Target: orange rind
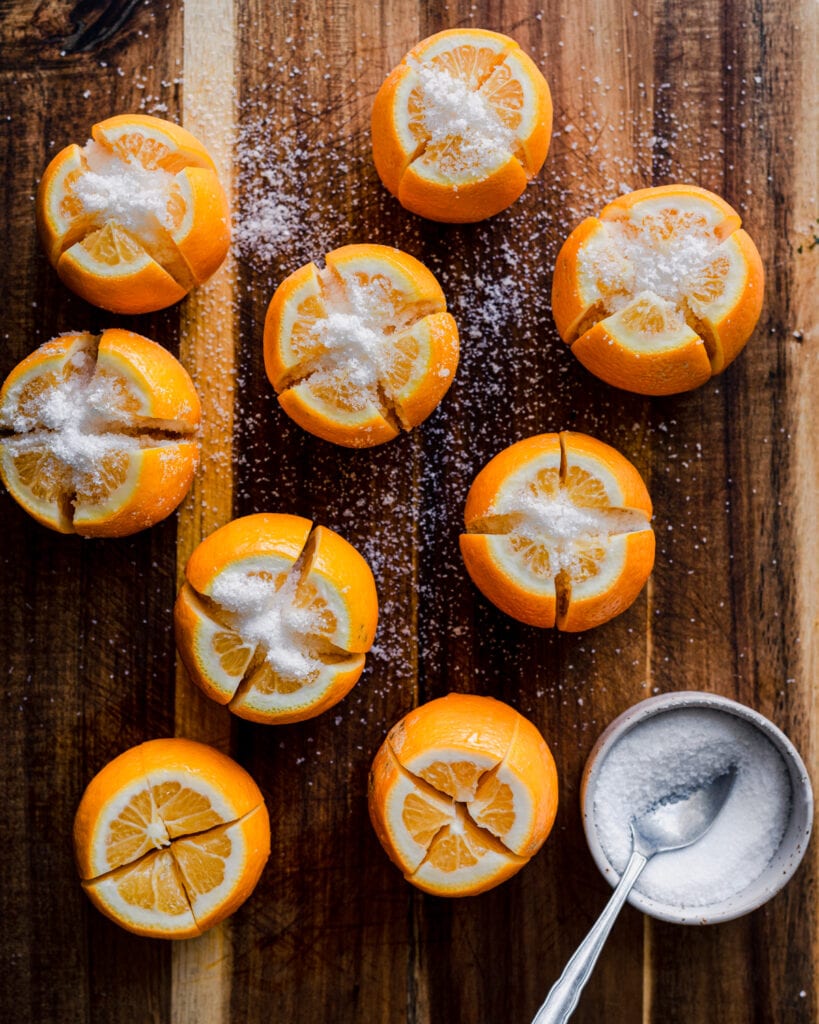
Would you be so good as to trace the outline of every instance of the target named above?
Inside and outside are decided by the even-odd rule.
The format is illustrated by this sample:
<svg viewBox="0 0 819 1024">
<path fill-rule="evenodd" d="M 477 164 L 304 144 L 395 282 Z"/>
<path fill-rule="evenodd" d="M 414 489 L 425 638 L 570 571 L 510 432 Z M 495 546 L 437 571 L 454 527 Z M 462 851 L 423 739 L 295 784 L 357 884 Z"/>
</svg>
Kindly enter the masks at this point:
<svg viewBox="0 0 819 1024">
<path fill-rule="evenodd" d="M 392 247 L 365 244 L 344 246 L 327 254 L 321 271 L 313 262 L 298 269 L 278 287 L 268 307 L 264 332 L 264 356 L 267 373 L 284 411 L 299 425 L 322 439 L 347 447 L 366 447 L 384 443 L 422 423 L 440 403 L 454 378 L 459 356 L 458 330 L 435 276 L 415 258 Z"/>
<path fill-rule="evenodd" d="M 364 558 L 340 535 L 299 516 L 266 512 L 234 520 L 207 537 L 192 554 L 174 611 L 177 646 L 190 677 L 207 695 L 240 717 L 267 724 L 295 722 L 314 717 L 340 701 L 358 681 L 375 634 L 378 615 L 377 598 L 372 574 Z"/>
<path fill-rule="evenodd" d="M 11 372 L 0 391 L 0 477 L 14 499 L 40 523 L 59 532 L 101 537 L 119 537 L 150 527 L 172 513 L 189 490 L 199 458 L 199 443 L 195 436 L 200 420 L 200 403 L 189 374 L 162 346 L 130 331 L 109 328 L 100 335 L 74 333 L 59 336 L 34 351 Z"/>
<path fill-rule="evenodd" d="M 531 625 L 577 632 L 602 624 L 628 608 L 638 595 L 653 568 L 655 541 L 650 522 L 653 506 L 637 469 L 615 449 L 585 434 L 565 432 L 534 436 L 514 444 L 494 457 L 476 477 L 468 494 L 465 511 L 466 532 L 459 541 L 468 574 L 484 595 L 506 614 Z"/>
<path fill-rule="evenodd" d="M 552 106 L 548 85 L 536 65 L 509 36 L 478 29 L 454 29 L 441 32 L 419 42 L 385 80 L 376 96 L 372 113 L 372 143 L 374 163 L 383 183 L 408 211 L 440 222 L 461 223 L 480 221 L 501 211 L 516 201 L 545 162 L 551 136 Z"/>
<path fill-rule="evenodd" d="M 534 725 L 508 705 L 488 697 L 454 693 L 420 706 L 401 719 L 391 730 L 374 758 L 369 779 L 369 809 L 372 823 L 385 851 L 412 884 L 427 892 L 447 896 L 468 896 L 491 889 L 520 870 L 544 843 L 551 829 L 557 809 L 557 773 L 549 747 Z"/>
<path fill-rule="evenodd" d="M 76 861 L 85 892 L 100 911 L 127 930 L 146 936 L 178 939 L 198 936 L 234 912 L 252 893 L 270 852 L 269 818 L 261 792 L 247 772 L 227 756 L 206 745 L 181 738 L 153 740 L 127 750 L 104 767 L 88 784 L 77 811 L 73 830 Z"/>
<path fill-rule="evenodd" d="M 230 238 L 228 204 L 210 155 L 196 138 L 180 126 L 150 115 L 129 114 L 112 117 L 91 127 L 92 137 L 83 148 L 73 143 L 59 152 L 48 165 L 39 186 L 35 207 L 40 237 L 52 264 L 66 286 L 91 303 L 117 313 L 142 313 L 162 309 L 176 302 L 217 270 L 227 254 Z"/>
<path fill-rule="evenodd" d="M 725 369 L 738 355 L 753 332 L 761 313 L 765 274 L 756 246 L 740 225 L 740 217 L 720 196 L 693 185 L 671 185 L 637 190 L 608 203 L 599 216 L 586 218 L 570 235 L 558 255 L 553 282 L 552 305 L 558 332 L 586 368 L 609 384 L 645 395 L 667 395 L 694 389 Z"/>
</svg>

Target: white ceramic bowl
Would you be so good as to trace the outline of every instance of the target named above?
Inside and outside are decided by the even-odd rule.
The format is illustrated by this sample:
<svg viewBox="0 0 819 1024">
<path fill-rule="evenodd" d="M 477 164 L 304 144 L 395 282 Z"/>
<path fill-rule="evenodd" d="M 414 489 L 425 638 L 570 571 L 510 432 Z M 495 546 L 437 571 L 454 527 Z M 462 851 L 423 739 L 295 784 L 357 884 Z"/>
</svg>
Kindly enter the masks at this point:
<svg viewBox="0 0 819 1024">
<path fill-rule="evenodd" d="M 630 708 L 611 723 L 601 735 L 590 754 L 584 770 L 581 791 L 583 822 L 589 848 L 598 867 L 613 887 L 619 880 L 619 875 L 612 866 L 601 846 L 594 821 L 594 793 L 601 766 L 614 745 L 630 730 L 648 718 L 685 708 L 704 708 L 735 716 L 758 728 L 780 753 L 787 768 L 791 784 L 791 807 L 789 820 L 778 850 L 760 876 L 743 890 L 722 901 L 702 906 L 684 907 L 658 902 L 633 889 L 627 901 L 637 909 L 655 918 L 680 924 L 708 924 L 731 920 L 758 908 L 783 888 L 798 866 L 807 848 L 813 822 L 813 797 L 811 785 L 802 759 L 788 738 L 769 720 L 757 712 L 735 701 L 713 694 L 695 691 L 680 691 L 646 699 Z"/>
</svg>

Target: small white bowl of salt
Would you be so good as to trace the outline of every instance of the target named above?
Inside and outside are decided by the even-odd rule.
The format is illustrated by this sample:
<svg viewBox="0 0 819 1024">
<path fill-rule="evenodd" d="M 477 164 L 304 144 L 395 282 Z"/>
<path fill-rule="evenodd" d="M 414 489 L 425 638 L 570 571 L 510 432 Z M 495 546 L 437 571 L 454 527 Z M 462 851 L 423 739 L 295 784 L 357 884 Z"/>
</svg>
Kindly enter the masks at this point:
<svg viewBox="0 0 819 1024">
<path fill-rule="evenodd" d="M 646 699 L 619 716 L 601 735 L 587 761 L 582 784 L 582 809 L 587 840 L 595 862 L 612 886 L 617 883 L 633 849 L 630 823 L 672 791 L 692 790 L 729 771 L 735 771 L 734 784 L 715 822 L 699 841 L 686 848 L 656 855 L 641 873 L 628 898 L 630 904 L 652 917 L 681 924 L 708 924 L 730 920 L 760 907 L 784 886 L 796 870 L 807 848 L 813 819 L 813 795 L 804 763 L 787 737 L 763 715 L 735 701 L 709 693 L 684 691 Z"/>
</svg>

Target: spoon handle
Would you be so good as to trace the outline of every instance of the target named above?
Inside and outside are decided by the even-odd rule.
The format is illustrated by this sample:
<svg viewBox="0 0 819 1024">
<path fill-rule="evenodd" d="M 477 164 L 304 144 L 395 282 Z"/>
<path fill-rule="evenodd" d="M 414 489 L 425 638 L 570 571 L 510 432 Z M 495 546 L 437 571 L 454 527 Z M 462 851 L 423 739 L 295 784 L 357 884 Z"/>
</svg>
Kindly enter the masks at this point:
<svg viewBox="0 0 819 1024">
<path fill-rule="evenodd" d="M 640 873 L 647 863 L 647 858 L 634 850 L 618 884 L 600 916 L 571 958 L 534 1018 L 531 1024 L 565 1024 L 576 1007 L 581 993 L 589 977 L 616 918 Z"/>
</svg>

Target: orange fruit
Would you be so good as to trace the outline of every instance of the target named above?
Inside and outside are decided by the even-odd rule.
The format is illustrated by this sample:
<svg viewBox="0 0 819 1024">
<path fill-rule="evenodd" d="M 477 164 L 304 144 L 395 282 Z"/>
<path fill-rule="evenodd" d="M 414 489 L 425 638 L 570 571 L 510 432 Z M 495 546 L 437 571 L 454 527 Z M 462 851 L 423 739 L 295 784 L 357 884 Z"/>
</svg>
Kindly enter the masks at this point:
<svg viewBox="0 0 819 1024">
<path fill-rule="evenodd" d="M 324 270 L 309 262 L 289 276 L 277 289 L 267 311 L 264 333 L 264 354 L 267 373 L 284 411 L 303 428 L 324 439 L 347 447 L 366 447 L 382 443 L 420 424 L 440 403 L 454 378 L 459 356 L 458 331 L 436 278 L 416 258 L 388 246 L 366 244 L 345 246 L 326 254 Z"/>
<path fill-rule="evenodd" d="M 680 184 L 643 189 L 624 195 L 607 205 L 598 217 L 587 218 L 570 235 L 558 255 L 553 282 L 552 305 L 558 332 L 584 366 L 609 384 L 641 394 L 666 395 L 694 389 L 727 367 L 744 347 L 759 319 L 763 300 L 764 272 L 759 254 L 751 238 L 740 227 L 740 217 L 721 197 L 696 186 Z"/>
<path fill-rule="evenodd" d="M 90 782 L 79 804 L 74 823 L 74 850 L 83 887 L 97 909 L 123 927 L 140 935 L 164 938 L 185 938 L 199 935 L 235 911 L 252 893 L 270 852 L 269 817 L 262 795 L 251 776 L 231 759 L 211 747 L 185 738 L 155 739 L 129 749 L 106 765 Z"/>
<path fill-rule="evenodd" d="M 579 631 L 602 624 L 632 605 L 653 568 L 655 541 L 650 522 L 653 506 L 637 469 L 615 449 L 585 434 L 563 432 L 539 435 L 517 442 L 494 457 L 477 475 L 468 493 L 465 511 L 466 533 L 460 537 L 460 547 L 469 575 L 484 595 L 505 613 L 529 625 Z"/>
<path fill-rule="evenodd" d="M 378 616 L 377 597 L 372 573 L 363 557 L 337 533 L 298 516 L 270 513 L 237 518 L 208 536 L 192 553 L 174 611 L 177 646 L 188 673 L 206 694 L 242 718 L 276 725 L 311 718 L 340 701 L 358 681 L 374 638 Z"/>
<path fill-rule="evenodd" d="M 539 850 L 551 830 L 557 808 L 557 772 L 549 747 L 535 726 L 507 704 L 487 697 L 453 693 L 414 709 L 393 727 L 374 758 L 369 779 L 369 809 L 373 826 L 386 852 L 411 883 L 430 894 L 465 897 L 488 890 L 517 872 Z"/>
<path fill-rule="evenodd" d="M 104 537 L 122 536 L 150 527 L 172 513 L 190 488 L 200 453 L 195 434 L 200 418 L 200 403 L 190 377 L 182 365 L 160 345 L 130 331 L 110 328 L 98 336 L 88 333 L 64 334 L 44 344 L 23 360 L 9 375 L 0 391 L 0 428 L 14 433 L 0 439 L 0 476 L 14 499 L 41 524 L 61 532 Z"/>
<path fill-rule="evenodd" d="M 509 207 L 523 192 L 529 180 L 537 174 L 545 161 L 551 136 L 552 106 L 548 85 L 536 65 L 511 38 L 491 31 L 461 28 L 441 32 L 419 42 L 385 80 L 376 96 L 372 113 L 372 143 L 374 163 L 384 185 L 407 210 L 432 220 L 455 223 L 480 221 Z"/>
<path fill-rule="evenodd" d="M 181 299 L 192 287 L 207 280 L 220 266 L 228 251 L 230 238 L 228 204 L 213 162 L 205 147 L 185 129 L 165 120 L 148 115 L 130 114 L 114 116 L 91 127 L 92 138 L 82 148 L 73 143 L 59 152 L 48 165 L 39 186 L 35 207 L 40 236 L 49 258 L 64 283 L 87 301 L 117 313 L 141 313 L 162 309 Z"/>
</svg>

